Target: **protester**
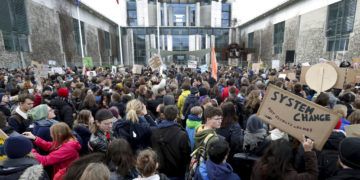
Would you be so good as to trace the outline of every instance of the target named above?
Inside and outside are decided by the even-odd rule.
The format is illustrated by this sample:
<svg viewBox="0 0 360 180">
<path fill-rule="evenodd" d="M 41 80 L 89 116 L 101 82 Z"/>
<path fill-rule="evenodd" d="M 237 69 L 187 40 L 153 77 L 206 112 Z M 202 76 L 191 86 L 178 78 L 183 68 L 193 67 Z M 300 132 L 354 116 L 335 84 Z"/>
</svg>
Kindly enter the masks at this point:
<svg viewBox="0 0 360 180">
<path fill-rule="evenodd" d="M 81 144 L 81 149 L 80 153 L 81 155 L 86 154 L 89 152 L 88 145 L 88 143 L 90 139 L 92 133 L 91 132 L 91 128 L 93 128 L 94 124 L 94 118 L 92 115 L 91 111 L 87 110 L 81 110 L 78 115 L 77 119 L 75 120 L 73 130 L 80 136 L 82 141 Z"/>
<path fill-rule="evenodd" d="M 360 149 L 360 138 L 354 137 L 352 138 L 346 138 L 340 143 L 339 148 L 339 163 L 342 169 L 339 170 L 335 176 L 329 178 L 329 180 L 336 180 L 343 179 L 341 180 L 354 179 L 358 179 L 360 176 L 360 153 L 359 155 Z"/>
<path fill-rule="evenodd" d="M 16 132 L 20 133 L 20 134 L 26 131 L 31 123 L 31 119 L 30 121 L 28 118 L 27 112 L 33 107 L 34 98 L 32 95 L 24 94 L 20 94 L 19 97 L 18 102 L 19 100 L 19 106 L 15 109 L 15 113 L 8 119 L 9 126 L 13 128 Z"/>
<path fill-rule="evenodd" d="M 186 121 L 186 131 L 188 135 L 190 141 L 191 147 L 191 149 L 194 149 L 195 141 L 195 131 L 200 125 L 201 127 L 202 121 L 203 111 L 202 107 L 198 106 L 195 106 L 191 108 L 190 115 L 189 115 L 187 120 Z"/>
<path fill-rule="evenodd" d="M 281 139 L 273 141 L 265 153 L 261 158 L 255 165 L 252 174 L 251 179 L 254 180 L 281 179 L 285 179 L 294 180 L 301 179 L 316 180 L 318 176 L 317 161 L 316 155 L 314 151 L 312 151 L 314 143 L 313 141 L 304 137 L 304 139 L 302 143 L 304 148 L 305 154 L 305 161 L 306 171 L 302 173 L 298 173 L 293 167 L 293 150 L 291 145 L 287 140 Z"/>
<path fill-rule="evenodd" d="M 63 180 L 67 180 L 80 179 L 84 171 L 90 163 L 104 163 L 106 162 L 104 153 L 96 152 L 97 153 L 93 153 L 83 156 L 80 158 L 74 161 L 71 165 L 67 170 L 66 174 L 63 176 Z"/>
<path fill-rule="evenodd" d="M 58 123 L 59 122 L 53 119 L 56 117 L 54 110 L 47 105 L 43 104 L 41 104 L 28 111 L 28 118 L 33 121 L 35 121 L 30 126 L 32 129 L 33 127 L 32 132 L 34 135 L 39 137 L 46 141 L 52 141 L 51 135 L 50 132 L 50 127 L 54 124 Z"/>
<path fill-rule="evenodd" d="M 209 143 L 208 154 L 209 159 L 201 163 L 196 171 L 195 178 L 193 179 L 198 180 L 204 180 L 208 179 L 215 180 L 220 180 L 224 179 L 229 180 L 240 180 L 239 176 L 233 172 L 233 170 L 230 164 L 226 163 L 227 156 L 229 155 L 230 148 L 228 143 L 224 140 L 222 139 L 218 139 Z"/>
<path fill-rule="evenodd" d="M 33 147 L 32 142 L 28 139 L 20 135 L 21 136 L 12 136 L 6 139 L 4 146 L 4 150 L 7 157 L 5 160 L 0 160 L 0 179 L 14 180 L 23 179 L 34 179 L 45 180 L 49 178 L 42 165 L 35 159 L 29 156 Z"/>
<path fill-rule="evenodd" d="M 125 179 L 133 179 L 137 177 L 138 176 L 138 172 L 136 171 L 135 164 L 135 157 L 129 143 L 124 139 L 120 138 L 121 139 L 116 139 L 112 141 L 109 145 L 108 150 L 106 153 L 106 163 L 111 173 L 110 178 L 110 180 Z"/>
<path fill-rule="evenodd" d="M 113 139 L 113 137 L 112 126 L 114 117 L 110 110 L 104 109 L 100 109 L 100 110 L 96 112 L 94 124 L 91 129 L 92 134 L 91 135 L 89 142 L 89 147 L 92 152 L 106 152 L 109 144 Z"/>
<path fill-rule="evenodd" d="M 48 142 L 44 140 L 39 137 L 34 136 L 31 132 L 24 132 L 23 135 L 28 138 L 34 141 L 34 144 L 43 150 L 49 152 L 48 156 L 39 154 L 36 150 L 31 150 L 37 160 L 44 166 L 53 166 L 53 174 L 52 179 L 62 179 L 62 177 L 66 172 L 67 169 L 73 161 L 79 158 L 79 153 L 81 146 L 80 144 L 73 135 L 69 126 L 65 123 L 61 122 L 53 125 L 50 129 L 51 135 L 53 142 Z"/>
<path fill-rule="evenodd" d="M 184 179 L 185 174 L 187 169 L 186 168 L 190 161 L 190 154 L 191 152 L 189 139 L 187 135 L 185 130 L 175 121 L 178 113 L 178 108 L 174 105 L 165 106 L 164 112 L 165 118 L 158 126 L 158 128 L 153 130 L 151 139 L 152 147 L 157 154 L 159 158 L 159 172 L 165 174 L 171 179 Z"/>
<path fill-rule="evenodd" d="M 100 163 L 90 163 L 86 168 L 83 173 L 81 177 L 80 176 L 80 180 L 109 180 L 110 178 L 110 172 L 109 170 L 104 164 Z"/>
<path fill-rule="evenodd" d="M 140 151 L 136 161 L 136 167 L 140 174 L 139 177 L 134 179 L 135 180 L 167 180 L 168 178 L 163 174 L 157 174 L 156 172 L 159 166 L 159 164 L 157 160 L 158 159 L 156 153 L 152 150 L 148 149 L 146 150 Z"/>
</svg>

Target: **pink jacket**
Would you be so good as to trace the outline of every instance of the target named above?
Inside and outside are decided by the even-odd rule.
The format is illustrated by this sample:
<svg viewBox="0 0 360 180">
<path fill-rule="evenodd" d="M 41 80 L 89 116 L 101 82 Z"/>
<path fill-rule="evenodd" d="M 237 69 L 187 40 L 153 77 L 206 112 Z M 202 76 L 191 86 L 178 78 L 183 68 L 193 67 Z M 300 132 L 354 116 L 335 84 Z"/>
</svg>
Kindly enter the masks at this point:
<svg viewBox="0 0 360 180">
<path fill-rule="evenodd" d="M 35 139 L 34 144 L 40 148 L 45 151 L 49 151 L 49 155 L 41 155 L 33 149 L 32 152 L 37 160 L 44 166 L 53 166 L 54 170 L 54 177 L 58 177 L 60 179 L 66 170 L 71 164 L 74 161 L 79 158 L 79 151 L 81 148 L 80 142 L 72 140 L 67 142 L 66 142 L 59 147 L 55 149 L 51 149 L 53 142 L 48 142 L 38 137 Z"/>
</svg>

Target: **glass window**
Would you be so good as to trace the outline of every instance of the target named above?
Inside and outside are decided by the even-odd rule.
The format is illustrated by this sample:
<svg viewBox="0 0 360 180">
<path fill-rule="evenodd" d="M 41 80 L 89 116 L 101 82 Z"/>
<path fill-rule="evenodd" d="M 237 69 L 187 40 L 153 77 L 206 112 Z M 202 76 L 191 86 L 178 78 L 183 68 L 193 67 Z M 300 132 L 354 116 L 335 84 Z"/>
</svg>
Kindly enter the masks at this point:
<svg viewBox="0 0 360 180">
<path fill-rule="evenodd" d="M 127 4 L 127 21 L 129 26 L 137 26 L 137 15 L 136 2 L 132 1 L 128 1 Z"/>
<path fill-rule="evenodd" d="M 254 48 L 253 42 L 254 40 L 254 32 L 250 33 L 248 33 L 248 48 Z"/>
<path fill-rule="evenodd" d="M 228 3 L 223 3 L 222 6 L 222 17 L 221 15 L 222 23 L 222 27 L 228 27 L 230 26 L 231 16 L 231 5 Z"/>
<path fill-rule="evenodd" d="M 327 51 L 344 51 L 348 49 L 349 34 L 353 31 L 354 23 L 356 8 L 357 0 L 343 0 L 333 4 L 329 6 L 328 11 L 327 28 L 326 32 L 327 40 Z"/>
<path fill-rule="evenodd" d="M 135 64 L 146 64 L 146 56 L 145 39 L 145 35 L 142 35 L 136 34 L 136 31 L 134 31 L 134 46 Z"/>
<path fill-rule="evenodd" d="M 74 18 L 73 19 L 73 24 L 74 32 L 75 42 L 76 48 L 78 55 L 81 55 L 81 51 L 80 38 L 79 27 L 78 20 Z M 80 21 L 82 39 L 82 43 L 84 47 L 85 45 L 85 35 L 84 22 Z"/>
<path fill-rule="evenodd" d="M 284 20 L 283 22 L 278 23 L 274 25 L 274 38 L 273 42 L 274 48 L 274 53 L 277 54 L 281 54 L 282 52 L 282 47 L 284 39 L 285 24 Z"/>
</svg>

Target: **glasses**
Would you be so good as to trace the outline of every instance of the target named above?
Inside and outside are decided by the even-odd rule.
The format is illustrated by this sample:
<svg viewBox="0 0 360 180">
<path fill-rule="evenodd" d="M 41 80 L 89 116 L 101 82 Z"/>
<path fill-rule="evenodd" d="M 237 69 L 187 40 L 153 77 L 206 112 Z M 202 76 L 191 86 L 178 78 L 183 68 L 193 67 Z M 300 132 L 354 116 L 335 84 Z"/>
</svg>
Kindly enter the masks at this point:
<svg viewBox="0 0 360 180">
<path fill-rule="evenodd" d="M 218 118 L 212 118 L 212 120 L 220 121 L 224 118 L 220 117 Z"/>
</svg>

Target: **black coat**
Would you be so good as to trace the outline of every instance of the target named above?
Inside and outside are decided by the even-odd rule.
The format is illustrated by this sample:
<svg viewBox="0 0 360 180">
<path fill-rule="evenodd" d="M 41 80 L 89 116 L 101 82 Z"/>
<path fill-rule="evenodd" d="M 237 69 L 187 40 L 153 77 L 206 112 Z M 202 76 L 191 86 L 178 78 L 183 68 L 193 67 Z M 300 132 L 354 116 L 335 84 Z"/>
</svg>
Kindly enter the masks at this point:
<svg viewBox="0 0 360 180">
<path fill-rule="evenodd" d="M 57 97 L 52 100 L 51 99 L 50 105 L 55 111 L 56 116 L 56 120 L 58 121 L 67 123 L 71 128 L 74 120 L 73 117 L 74 108 L 73 108 L 72 104 L 63 99 Z"/>
<path fill-rule="evenodd" d="M 27 131 L 29 126 L 31 123 L 31 121 L 29 120 L 24 119 L 24 118 L 17 113 L 14 113 L 13 115 L 9 117 L 8 122 L 9 126 L 13 128 L 13 130 L 15 130 L 17 132 L 21 134 L 26 131 Z"/>
<path fill-rule="evenodd" d="M 184 105 L 183 110 L 182 112 L 186 119 L 187 117 L 190 113 L 191 108 L 195 106 L 199 106 L 200 105 L 199 100 L 199 96 L 196 96 L 192 94 L 189 94 L 186 99 Z"/>
<path fill-rule="evenodd" d="M 134 153 L 135 151 L 144 149 L 148 147 L 150 147 L 150 143 L 151 131 L 149 126 L 146 126 L 138 123 L 134 123 L 128 120 L 119 120 L 114 123 L 113 127 L 114 137 L 117 138 L 123 138 L 127 140 L 131 146 Z"/>
<path fill-rule="evenodd" d="M 0 179 L 13 180 L 17 180 L 23 175 L 30 179 L 32 179 L 45 180 L 50 179 L 47 174 L 42 167 L 43 166 L 33 166 L 39 164 L 37 160 L 32 158 L 24 157 L 25 158 L 13 159 L 8 159 L 1 161 L 0 162 Z M 32 169 L 28 171 L 27 171 L 25 175 L 24 173 L 30 166 Z"/>
<path fill-rule="evenodd" d="M 89 129 L 89 128 L 82 124 L 80 124 L 76 125 L 73 129 L 81 138 L 82 142 L 81 140 L 81 147 L 80 154 L 83 155 L 88 153 L 89 151 L 88 147 L 88 143 L 90 139 L 91 135 L 91 133 Z"/>
<path fill-rule="evenodd" d="M 179 125 L 174 122 L 167 121 L 163 121 L 163 122 L 159 124 L 159 129 L 154 129 L 151 138 L 152 147 L 157 153 L 159 157 L 159 172 L 165 174 L 169 177 L 182 177 L 184 176 L 190 161 L 190 155 L 191 151 L 190 142 L 187 135 L 186 131 Z"/>
<path fill-rule="evenodd" d="M 360 178 L 360 170 L 358 169 L 343 169 L 339 170 L 337 174 L 334 176 L 328 179 L 329 180 L 359 180 Z"/>
</svg>

